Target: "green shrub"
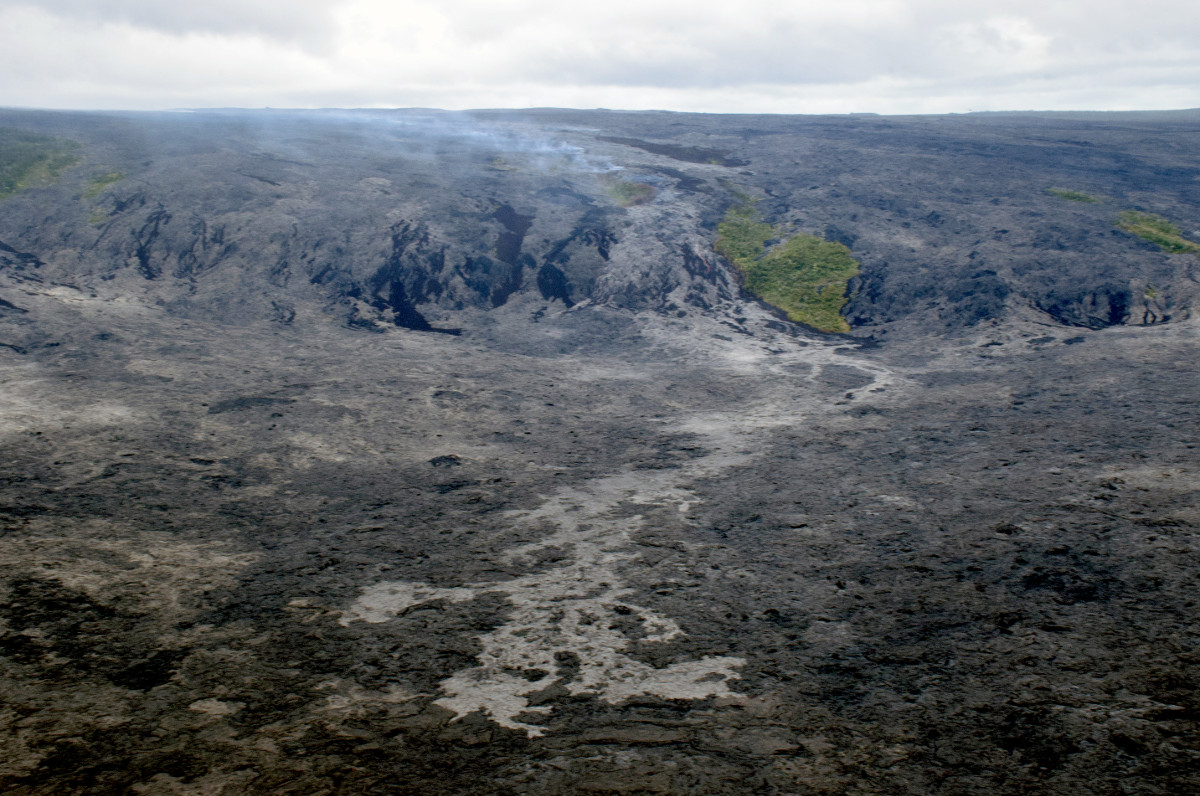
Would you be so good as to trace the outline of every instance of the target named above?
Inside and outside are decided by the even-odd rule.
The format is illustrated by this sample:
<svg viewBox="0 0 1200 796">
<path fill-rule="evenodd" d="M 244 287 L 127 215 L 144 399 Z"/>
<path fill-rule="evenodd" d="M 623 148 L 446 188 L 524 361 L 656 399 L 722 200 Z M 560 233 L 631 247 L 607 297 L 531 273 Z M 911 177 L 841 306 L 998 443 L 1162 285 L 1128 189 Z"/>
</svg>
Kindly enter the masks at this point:
<svg viewBox="0 0 1200 796">
<path fill-rule="evenodd" d="M 1200 254 L 1200 244 L 1183 238 L 1178 228 L 1167 219 L 1153 214 L 1130 210 L 1121 213 L 1116 223 L 1118 228 L 1151 242 L 1172 253 L 1193 253 Z"/>
<path fill-rule="evenodd" d="M 1072 201 L 1093 204 L 1101 201 L 1096 197 L 1080 191 L 1056 188 L 1049 188 L 1048 192 L 1060 198 Z"/>
<path fill-rule="evenodd" d="M 772 225 L 760 221 L 753 201 L 746 198 L 742 204 L 730 210 L 719 227 L 715 250 L 736 265 L 742 273 L 746 289 L 769 304 L 785 311 L 791 320 L 828 332 L 849 332 L 851 327 L 840 314 L 847 300 L 848 281 L 859 272 L 859 264 L 846 246 L 813 235 L 797 234 L 781 244 L 768 249 L 768 241 L 780 236 Z"/>
<path fill-rule="evenodd" d="M 7 198 L 26 188 L 48 184 L 57 179 L 61 172 L 78 161 L 80 148 L 77 143 L 64 139 L 40 135 L 10 128 L 0 128 L 0 199 Z"/>
<path fill-rule="evenodd" d="M 762 255 L 767 242 L 776 236 L 774 228 L 769 224 L 759 221 L 757 211 L 752 203 L 748 202 L 740 206 L 729 210 L 724 220 L 718 227 L 718 237 L 715 247 L 717 251 L 744 271 L 748 268 L 749 264 Z"/>
</svg>

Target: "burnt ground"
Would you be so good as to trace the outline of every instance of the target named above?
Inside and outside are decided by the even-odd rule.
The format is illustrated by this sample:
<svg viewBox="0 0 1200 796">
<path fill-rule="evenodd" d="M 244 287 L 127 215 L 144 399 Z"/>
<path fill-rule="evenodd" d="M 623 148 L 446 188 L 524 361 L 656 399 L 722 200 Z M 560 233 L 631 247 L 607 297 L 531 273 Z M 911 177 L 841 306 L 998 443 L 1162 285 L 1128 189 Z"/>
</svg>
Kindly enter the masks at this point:
<svg viewBox="0 0 1200 796">
<path fill-rule="evenodd" d="M 0 527 L 0 789 L 13 794 L 1176 794 L 1200 791 L 1200 654 L 1197 647 L 1200 493 L 1195 321 L 1190 317 L 1194 258 L 1165 255 L 1111 230 L 1111 214 L 1134 202 L 1195 226 L 1176 129 L 1190 118 L 805 119 L 768 118 L 556 113 L 533 144 L 504 127 L 481 153 L 477 138 L 411 133 L 426 149 L 392 166 L 349 127 L 334 156 L 303 136 L 237 139 L 228 122 L 110 117 L 103 124 L 141 126 L 143 139 L 105 138 L 99 122 L 48 114 L 37 125 L 91 142 L 90 159 L 56 185 L 8 199 L 0 229 Z M 711 231 L 735 182 L 777 220 L 848 240 L 865 267 L 850 307 L 854 336 L 822 335 L 791 325 L 745 297 L 711 247 Z M 1039 188 L 1018 195 L 995 160 L 1106 197 L 1099 205 L 1063 205 Z M 620 176 L 661 177 L 652 203 L 622 210 L 605 196 L 614 163 Z M 127 170 L 110 194 L 85 198 L 88 170 Z"/>
</svg>

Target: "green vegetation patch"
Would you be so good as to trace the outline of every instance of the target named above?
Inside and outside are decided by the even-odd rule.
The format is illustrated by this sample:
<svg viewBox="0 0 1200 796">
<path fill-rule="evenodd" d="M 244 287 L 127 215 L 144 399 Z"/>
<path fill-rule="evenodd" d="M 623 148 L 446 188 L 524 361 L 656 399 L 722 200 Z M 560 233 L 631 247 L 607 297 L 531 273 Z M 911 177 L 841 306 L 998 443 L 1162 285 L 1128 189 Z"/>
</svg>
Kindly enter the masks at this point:
<svg viewBox="0 0 1200 796">
<path fill-rule="evenodd" d="M 742 204 L 729 210 L 724 220 L 718 227 L 718 237 L 715 247 L 718 252 L 736 265 L 745 273 L 752 263 L 763 255 L 767 242 L 777 236 L 774 227 L 759 220 L 758 213 L 752 201 L 747 197 Z"/>
<path fill-rule="evenodd" d="M 610 196 L 622 207 L 628 207 L 649 202 L 655 196 L 655 190 L 650 184 L 622 181 L 617 183 L 609 189 Z"/>
<path fill-rule="evenodd" d="M 791 320 L 828 332 L 850 332 L 850 326 L 840 314 L 847 300 L 848 281 L 859 272 L 859 264 L 846 246 L 813 235 L 799 234 L 767 250 L 768 241 L 780 236 L 775 227 L 760 220 L 753 202 L 747 198 L 742 204 L 730 210 L 718 228 L 717 252 L 735 264 L 743 274 L 746 288 L 767 303 L 785 311 Z"/>
<path fill-rule="evenodd" d="M 4 199 L 30 187 L 49 184 L 56 180 L 61 172 L 78 161 L 80 145 L 70 140 L 41 135 L 10 128 L 0 128 L 0 199 Z"/>
<path fill-rule="evenodd" d="M 119 171 L 109 173 L 98 176 L 92 179 L 88 187 L 83 194 L 85 198 L 94 198 L 104 191 L 107 187 L 124 179 L 125 175 Z"/>
<path fill-rule="evenodd" d="M 1121 213 L 1116 223 L 1118 228 L 1151 242 L 1172 253 L 1191 253 L 1200 254 L 1200 244 L 1182 237 L 1180 230 L 1167 219 L 1153 214 L 1130 210 Z"/>
<path fill-rule="evenodd" d="M 1081 191 L 1067 189 L 1053 188 L 1049 188 L 1048 192 L 1060 198 L 1071 201 L 1093 204 L 1099 203 L 1100 199 L 1096 197 Z"/>
</svg>

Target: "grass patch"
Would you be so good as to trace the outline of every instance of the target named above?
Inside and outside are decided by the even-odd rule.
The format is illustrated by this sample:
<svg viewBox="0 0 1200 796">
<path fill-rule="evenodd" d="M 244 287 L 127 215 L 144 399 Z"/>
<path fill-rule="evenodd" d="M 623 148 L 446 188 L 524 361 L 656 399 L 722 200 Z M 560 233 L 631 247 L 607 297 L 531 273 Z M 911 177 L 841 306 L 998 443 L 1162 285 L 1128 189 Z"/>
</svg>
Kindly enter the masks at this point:
<svg viewBox="0 0 1200 796">
<path fill-rule="evenodd" d="M 655 196 L 655 189 L 650 185 L 643 183 L 621 181 L 609 188 L 609 194 L 617 204 L 623 207 L 628 207 L 647 203 Z"/>
<path fill-rule="evenodd" d="M 1180 230 L 1167 219 L 1153 214 L 1130 210 L 1121 213 L 1116 223 L 1118 228 L 1151 242 L 1171 253 L 1191 253 L 1200 254 L 1200 244 L 1182 237 Z"/>
<path fill-rule="evenodd" d="M 1094 196 L 1081 191 L 1056 188 L 1051 188 L 1047 191 L 1053 195 L 1066 200 L 1091 204 L 1099 203 L 1100 199 Z"/>
<path fill-rule="evenodd" d="M 125 175 L 121 171 L 116 171 L 93 178 L 87 189 L 84 192 L 83 197 L 90 199 L 96 197 L 108 187 L 124 179 Z"/>
<path fill-rule="evenodd" d="M 754 202 L 745 196 L 743 203 L 731 209 L 719 227 L 715 250 L 734 263 L 743 274 L 746 288 L 767 303 L 785 311 L 791 320 L 828 332 L 850 332 L 850 326 L 840 314 L 847 300 L 848 281 L 859 272 L 859 264 L 846 246 L 813 235 L 799 234 L 768 250 L 767 243 L 780 236 L 775 227 L 760 220 Z"/>
<path fill-rule="evenodd" d="M 31 187 L 46 185 L 55 182 L 63 170 L 78 162 L 80 145 L 70 140 L 40 135 L 10 128 L 0 128 L 0 200 Z"/>
</svg>

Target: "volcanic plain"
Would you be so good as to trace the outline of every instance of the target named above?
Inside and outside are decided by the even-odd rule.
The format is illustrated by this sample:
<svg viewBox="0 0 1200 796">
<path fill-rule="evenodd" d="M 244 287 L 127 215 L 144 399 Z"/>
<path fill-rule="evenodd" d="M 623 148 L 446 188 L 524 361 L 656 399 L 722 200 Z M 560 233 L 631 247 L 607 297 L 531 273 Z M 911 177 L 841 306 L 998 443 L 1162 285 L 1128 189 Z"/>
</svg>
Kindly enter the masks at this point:
<svg viewBox="0 0 1200 796">
<path fill-rule="evenodd" d="M 0 110 L 0 791 L 41 796 L 65 794 L 798 794 L 1179 794 L 1200 792 L 1200 416 L 1196 309 L 1200 290 L 1200 112 L 872 117 L 719 116 L 613 111 L 224 111 L 104 114 Z M 797 293 L 824 314 L 779 309 L 748 275 L 798 239 L 853 264 Z M 720 230 L 750 207 L 756 243 L 727 260 Z"/>
</svg>

